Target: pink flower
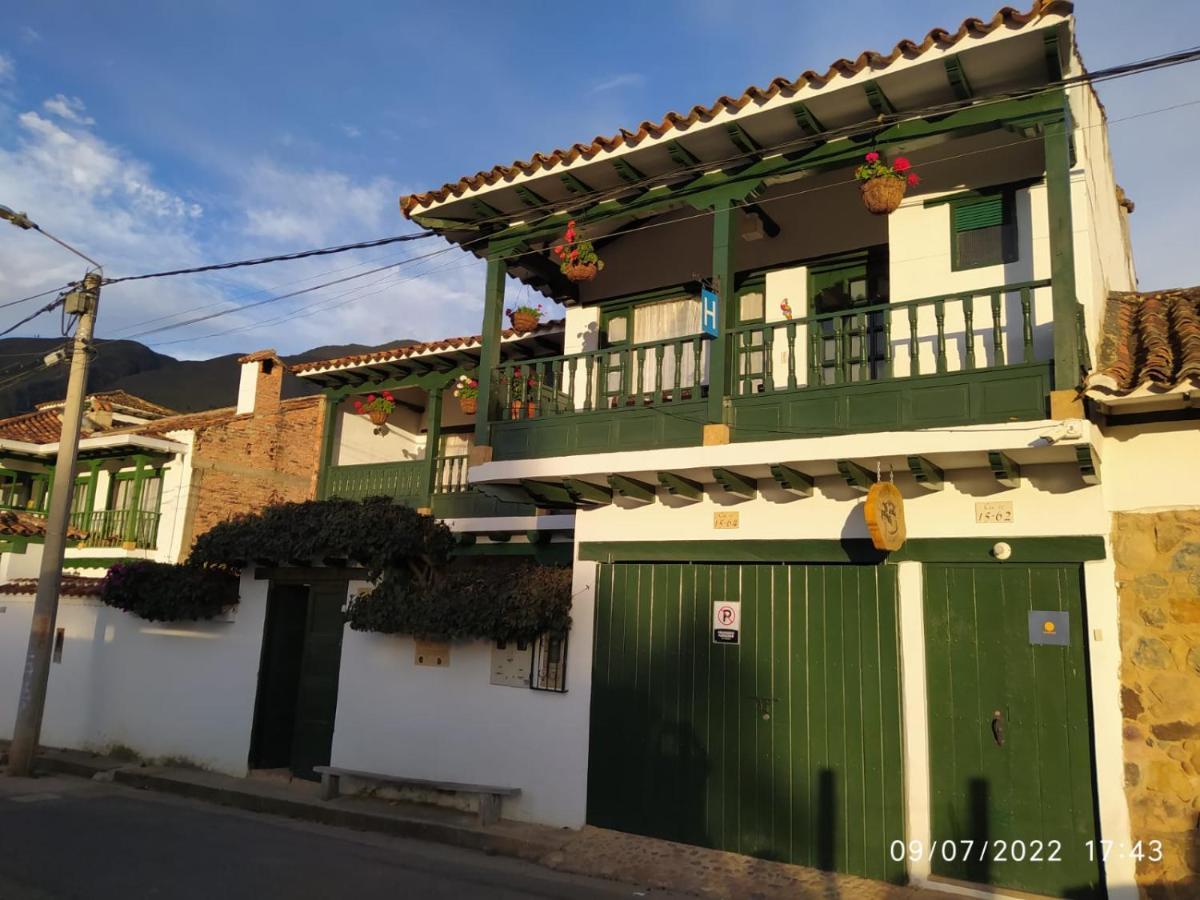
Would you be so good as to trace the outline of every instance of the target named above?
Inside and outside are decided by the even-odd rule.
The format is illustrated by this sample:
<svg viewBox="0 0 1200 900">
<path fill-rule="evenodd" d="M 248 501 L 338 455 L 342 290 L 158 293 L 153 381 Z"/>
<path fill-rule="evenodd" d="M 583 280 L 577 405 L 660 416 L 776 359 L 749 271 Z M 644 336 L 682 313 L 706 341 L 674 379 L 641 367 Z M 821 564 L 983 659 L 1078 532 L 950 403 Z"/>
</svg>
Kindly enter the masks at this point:
<svg viewBox="0 0 1200 900">
<path fill-rule="evenodd" d="M 376 395 L 372 393 L 368 395 L 367 402 L 369 403 L 373 403 L 376 399 Z"/>
<path fill-rule="evenodd" d="M 897 172 L 905 172 L 912 166 L 906 157 L 897 157 L 892 164 L 893 169 Z"/>
<path fill-rule="evenodd" d="M 866 154 L 865 159 L 867 163 L 873 164 L 879 161 L 880 156 L 878 152 L 873 151 Z"/>
<path fill-rule="evenodd" d="M 920 182 L 920 177 L 914 172 L 910 172 L 907 177 L 907 182 L 909 186 L 917 186 Z"/>
</svg>

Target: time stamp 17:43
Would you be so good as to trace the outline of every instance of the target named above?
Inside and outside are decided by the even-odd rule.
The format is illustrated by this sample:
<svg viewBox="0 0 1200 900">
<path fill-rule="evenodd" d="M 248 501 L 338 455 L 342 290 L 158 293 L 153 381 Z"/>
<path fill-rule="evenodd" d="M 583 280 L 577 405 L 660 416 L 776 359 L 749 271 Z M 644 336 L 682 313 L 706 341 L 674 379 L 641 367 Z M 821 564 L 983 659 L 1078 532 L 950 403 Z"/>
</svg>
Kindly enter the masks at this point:
<svg viewBox="0 0 1200 900">
<path fill-rule="evenodd" d="M 892 860 L 898 862 L 906 860 L 912 862 L 941 860 L 945 862 L 966 861 L 1053 863 L 1062 861 L 1063 843 L 1056 839 L 1010 840 L 992 839 L 986 840 L 957 839 L 953 840 L 934 840 L 927 848 L 924 842 L 917 840 L 894 840 L 890 845 L 889 854 Z M 1152 862 L 1161 861 L 1163 854 L 1162 842 L 1158 840 L 1138 841 L 1130 845 L 1108 840 L 1089 840 L 1084 843 L 1090 861 L 1107 862 L 1114 859 L 1146 860 Z"/>
</svg>

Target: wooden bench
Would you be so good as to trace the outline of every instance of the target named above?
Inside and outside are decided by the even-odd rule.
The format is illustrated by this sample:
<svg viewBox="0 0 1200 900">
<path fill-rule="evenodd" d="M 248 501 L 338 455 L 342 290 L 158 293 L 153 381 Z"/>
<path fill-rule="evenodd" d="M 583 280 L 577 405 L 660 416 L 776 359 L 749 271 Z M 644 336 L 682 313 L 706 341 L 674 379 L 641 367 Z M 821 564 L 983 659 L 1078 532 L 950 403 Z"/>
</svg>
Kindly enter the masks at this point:
<svg viewBox="0 0 1200 900">
<path fill-rule="evenodd" d="M 321 775 L 321 799 L 329 801 L 339 796 L 340 778 L 344 777 L 414 788 L 477 795 L 479 820 L 481 825 L 493 824 L 500 819 L 502 798 L 515 796 L 521 793 L 520 788 L 438 781 L 394 776 L 329 766 L 315 766 L 313 770 Z"/>
</svg>

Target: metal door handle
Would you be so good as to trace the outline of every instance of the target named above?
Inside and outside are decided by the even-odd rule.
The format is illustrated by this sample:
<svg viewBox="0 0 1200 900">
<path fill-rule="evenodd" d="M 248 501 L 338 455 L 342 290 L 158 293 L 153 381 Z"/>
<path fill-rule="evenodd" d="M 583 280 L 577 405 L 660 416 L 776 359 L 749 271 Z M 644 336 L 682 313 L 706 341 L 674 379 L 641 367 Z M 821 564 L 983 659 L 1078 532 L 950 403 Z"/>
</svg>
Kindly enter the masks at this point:
<svg viewBox="0 0 1200 900">
<path fill-rule="evenodd" d="M 1002 747 L 1005 741 L 1004 720 L 1003 713 L 999 710 L 995 710 L 992 715 L 991 726 L 994 739 L 997 745 Z"/>
</svg>

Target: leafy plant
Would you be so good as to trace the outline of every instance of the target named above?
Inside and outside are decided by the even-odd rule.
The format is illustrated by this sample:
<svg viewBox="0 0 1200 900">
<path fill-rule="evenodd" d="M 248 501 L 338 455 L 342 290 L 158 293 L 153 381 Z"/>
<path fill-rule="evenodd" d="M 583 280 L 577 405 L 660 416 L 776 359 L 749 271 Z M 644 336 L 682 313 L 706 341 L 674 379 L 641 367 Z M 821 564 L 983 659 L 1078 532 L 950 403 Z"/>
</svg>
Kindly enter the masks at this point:
<svg viewBox="0 0 1200 900">
<path fill-rule="evenodd" d="M 521 366 L 516 366 L 511 371 L 511 375 L 500 375 L 497 380 L 499 385 L 508 385 L 507 397 L 510 402 L 521 403 L 535 398 L 538 385 L 537 379 L 531 375 L 527 376 Z"/>
<path fill-rule="evenodd" d="M 336 559 L 356 562 L 367 569 L 368 580 L 377 580 L 393 569 L 417 583 L 427 583 L 438 569 L 447 565 L 455 540 L 445 525 L 387 497 L 373 497 L 358 501 L 338 499 L 282 503 L 223 522 L 198 537 L 189 557 L 191 563 L 205 566 L 239 568 L 256 561 L 279 563 Z"/>
<path fill-rule="evenodd" d="M 518 315 L 525 315 L 533 317 L 536 321 L 540 321 L 545 312 L 542 305 L 533 306 L 528 304 L 520 304 L 513 308 L 509 308 L 505 310 L 505 314 L 509 317 L 510 322 Z"/>
<path fill-rule="evenodd" d="M 150 621 L 193 621 L 213 618 L 239 601 L 237 573 L 225 568 L 210 568 L 192 564 L 168 564 L 145 560 L 116 563 L 109 569 L 101 586 L 100 598 L 103 603 Z"/>
<path fill-rule="evenodd" d="M 363 415 L 378 411 L 390 416 L 396 405 L 395 396 L 388 390 L 383 390 L 379 395 L 369 394 L 365 403 L 357 398 L 352 402 L 356 413 Z"/>
<path fill-rule="evenodd" d="M 479 390 L 479 384 L 478 380 L 466 374 L 461 374 L 454 387 L 453 394 L 456 398 L 462 399 L 477 398 Z"/>
<path fill-rule="evenodd" d="M 605 264 L 598 256 L 591 241 L 580 237 L 576 231 L 576 222 L 572 220 L 567 223 L 567 228 L 561 243 L 555 246 L 553 252 L 559 260 L 560 270 L 564 274 L 569 274 L 573 266 L 593 264 L 598 270 L 603 270 Z"/>
<path fill-rule="evenodd" d="M 905 157 L 898 157 L 890 164 L 882 160 L 878 152 L 873 151 L 866 154 L 864 163 L 855 169 L 855 179 L 862 182 L 881 177 L 905 180 L 909 186 L 915 186 L 920 183 L 920 178 L 916 173 L 911 171 L 911 162 Z"/>
<path fill-rule="evenodd" d="M 353 599 L 347 608 L 347 620 L 353 630 L 441 639 L 481 639 L 507 641 L 529 641 L 546 632 L 563 633 L 570 629 L 571 569 L 527 564 L 498 579 L 491 566 L 460 565 L 441 573 L 427 584 L 399 578 L 387 579 Z"/>
</svg>

